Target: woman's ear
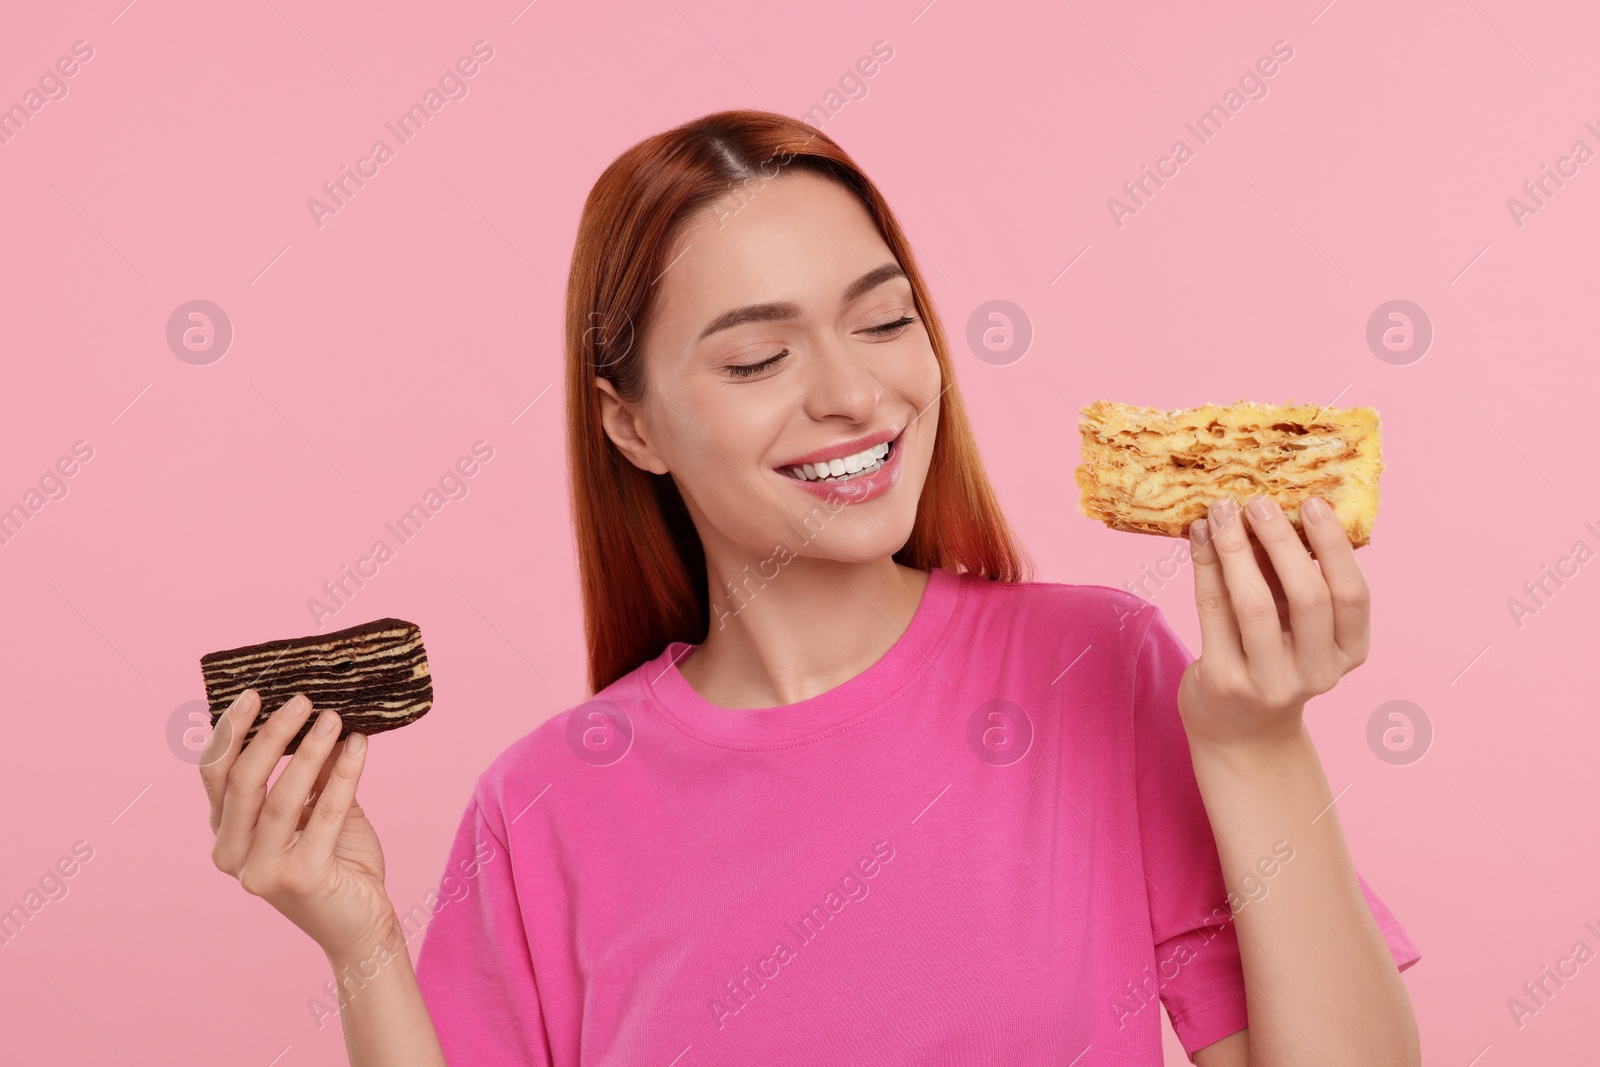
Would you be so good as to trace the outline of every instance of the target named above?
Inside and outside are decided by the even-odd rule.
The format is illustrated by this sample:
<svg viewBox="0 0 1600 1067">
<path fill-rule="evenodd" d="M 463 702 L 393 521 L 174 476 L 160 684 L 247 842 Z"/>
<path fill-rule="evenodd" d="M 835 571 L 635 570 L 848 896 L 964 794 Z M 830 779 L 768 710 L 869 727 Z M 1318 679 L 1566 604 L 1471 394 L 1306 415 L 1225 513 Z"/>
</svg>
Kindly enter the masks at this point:
<svg viewBox="0 0 1600 1067">
<path fill-rule="evenodd" d="M 669 467 L 656 452 L 646 436 L 644 422 L 636 407 L 623 401 L 610 380 L 597 377 L 595 384 L 600 393 L 601 419 L 607 435 L 628 460 L 640 469 L 657 474 L 668 474 Z"/>
</svg>

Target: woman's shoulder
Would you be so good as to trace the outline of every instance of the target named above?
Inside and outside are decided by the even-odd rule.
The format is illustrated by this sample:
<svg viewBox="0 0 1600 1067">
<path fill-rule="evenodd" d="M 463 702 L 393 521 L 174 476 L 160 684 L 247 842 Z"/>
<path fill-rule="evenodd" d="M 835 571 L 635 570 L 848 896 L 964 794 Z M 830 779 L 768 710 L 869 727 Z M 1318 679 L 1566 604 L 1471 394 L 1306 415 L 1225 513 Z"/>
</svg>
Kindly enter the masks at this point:
<svg viewBox="0 0 1600 1067">
<path fill-rule="evenodd" d="M 604 754 L 597 751 L 605 748 L 611 732 L 627 737 L 633 709 L 643 693 L 638 682 L 650 663 L 646 662 L 586 699 L 565 706 L 505 747 L 483 772 L 484 777 L 502 776 L 512 770 L 521 775 L 531 766 L 544 766 L 576 756 L 594 764 Z"/>
<path fill-rule="evenodd" d="M 619 759 L 631 743 L 637 706 L 643 694 L 639 682 L 647 662 L 584 700 L 562 708 L 502 749 L 482 772 L 474 786 L 480 805 L 494 804 L 503 811 L 518 812 L 533 801 L 542 789 L 559 779 L 567 779 L 578 763 L 600 768 Z"/>
</svg>

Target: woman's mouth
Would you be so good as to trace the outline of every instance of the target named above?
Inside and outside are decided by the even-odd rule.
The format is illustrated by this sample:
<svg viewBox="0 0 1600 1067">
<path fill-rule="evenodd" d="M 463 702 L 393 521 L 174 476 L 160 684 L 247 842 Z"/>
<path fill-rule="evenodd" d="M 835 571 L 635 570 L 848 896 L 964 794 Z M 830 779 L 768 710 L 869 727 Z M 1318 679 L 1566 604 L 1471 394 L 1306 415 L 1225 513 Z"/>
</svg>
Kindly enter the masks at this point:
<svg viewBox="0 0 1600 1067">
<path fill-rule="evenodd" d="M 901 432 L 891 439 L 868 447 L 850 455 L 804 464 L 793 464 L 773 469 L 798 489 L 824 500 L 860 504 L 876 499 L 891 490 L 899 481 L 903 464 L 903 450 L 900 446 Z"/>
<path fill-rule="evenodd" d="M 786 474 L 803 481 L 831 484 L 845 482 L 862 477 L 869 477 L 887 464 L 898 438 L 849 456 L 835 459 L 824 463 L 808 464 L 780 469 Z"/>
</svg>

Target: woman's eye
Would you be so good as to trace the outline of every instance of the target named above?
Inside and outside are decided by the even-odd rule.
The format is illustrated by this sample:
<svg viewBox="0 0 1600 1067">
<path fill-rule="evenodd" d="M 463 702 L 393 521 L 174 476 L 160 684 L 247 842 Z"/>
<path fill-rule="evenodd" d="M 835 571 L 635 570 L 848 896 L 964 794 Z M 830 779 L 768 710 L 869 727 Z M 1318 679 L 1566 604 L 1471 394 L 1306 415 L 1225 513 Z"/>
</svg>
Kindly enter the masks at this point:
<svg viewBox="0 0 1600 1067">
<path fill-rule="evenodd" d="M 913 316 L 903 316 L 899 319 L 876 327 L 869 328 L 865 332 L 876 334 L 886 334 L 900 329 L 916 321 Z"/>
<path fill-rule="evenodd" d="M 732 376 L 738 378 L 746 378 L 754 376 L 774 366 L 789 355 L 789 350 L 785 350 L 767 359 L 751 364 L 740 365 L 736 364 L 728 365 L 724 369 Z M 874 327 L 867 328 L 863 332 L 883 336 L 889 335 L 904 328 L 917 321 L 914 316 L 904 315 L 897 320 Z"/>
<path fill-rule="evenodd" d="M 785 350 L 770 358 L 753 364 L 743 365 L 730 365 L 726 368 L 729 373 L 736 377 L 747 377 L 752 376 L 776 364 L 788 355 L 789 351 Z"/>
</svg>

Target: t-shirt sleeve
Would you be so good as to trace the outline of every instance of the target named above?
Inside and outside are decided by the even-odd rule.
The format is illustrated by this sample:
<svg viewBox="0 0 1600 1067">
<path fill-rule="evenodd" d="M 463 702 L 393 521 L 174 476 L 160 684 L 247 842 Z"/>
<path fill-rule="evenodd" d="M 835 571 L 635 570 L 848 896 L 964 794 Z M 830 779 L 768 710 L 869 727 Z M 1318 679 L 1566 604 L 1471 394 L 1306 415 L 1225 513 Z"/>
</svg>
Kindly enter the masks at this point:
<svg viewBox="0 0 1600 1067">
<path fill-rule="evenodd" d="M 1156 607 L 1146 603 L 1138 612 L 1148 615 L 1133 663 L 1132 696 L 1139 824 L 1155 952 L 1154 984 L 1191 1061 L 1196 1050 L 1248 1026 L 1241 958 L 1215 841 L 1194 774 L 1189 746 L 1177 705 L 1178 683 L 1193 657 Z M 1358 873 L 1359 885 L 1398 968 L 1403 971 L 1421 957 L 1403 928 Z"/>
<path fill-rule="evenodd" d="M 519 905 L 509 851 L 487 819 L 475 792 L 460 822 L 417 959 L 416 972 L 421 991 L 448 1064 L 481 1067 L 552 1067 L 522 910 Z"/>
</svg>

